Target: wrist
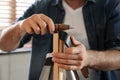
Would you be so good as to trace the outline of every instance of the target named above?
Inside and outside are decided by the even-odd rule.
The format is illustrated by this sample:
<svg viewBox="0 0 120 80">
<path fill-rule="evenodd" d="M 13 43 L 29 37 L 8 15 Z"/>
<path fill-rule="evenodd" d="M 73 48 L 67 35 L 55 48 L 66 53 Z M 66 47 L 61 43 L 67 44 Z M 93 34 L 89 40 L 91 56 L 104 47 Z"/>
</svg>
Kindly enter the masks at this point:
<svg viewBox="0 0 120 80">
<path fill-rule="evenodd" d="M 88 67 L 92 68 L 96 68 L 96 66 L 98 63 L 98 58 L 97 51 L 87 50 L 88 58 Z"/>
<path fill-rule="evenodd" d="M 19 31 L 21 35 L 22 36 L 26 34 L 26 32 L 23 25 L 24 21 L 24 20 L 21 21 L 17 23 L 17 24 L 19 28 L 20 31 Z"/>
</svg>

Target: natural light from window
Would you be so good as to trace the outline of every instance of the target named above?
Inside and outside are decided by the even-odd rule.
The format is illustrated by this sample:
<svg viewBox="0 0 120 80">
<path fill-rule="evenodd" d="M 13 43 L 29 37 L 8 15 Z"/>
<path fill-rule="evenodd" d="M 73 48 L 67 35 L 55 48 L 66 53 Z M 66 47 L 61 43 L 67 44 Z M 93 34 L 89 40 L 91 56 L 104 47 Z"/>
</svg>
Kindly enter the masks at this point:
<svg viewBox="0 0 120 80">
<path fill-rule="evenodd" d="M 29 6 L 33 3 L 34 3 L 35 0 L 16 0 L 16 4 L 17 2 L 16 7 L 17 5 L 16 10 L 16 18 L 19 18 L 24 12 L 28 7 Z"/>
<path fill-rule="evenodd" d="M 8 26 L 12 23 L 18 18 L 23 15 L 24 12 L 28 7 L 29 6 L 36 1 L 34 0 L 0 0 L 0 31 L 3 27 L 4 28 Z"/>
</svg>

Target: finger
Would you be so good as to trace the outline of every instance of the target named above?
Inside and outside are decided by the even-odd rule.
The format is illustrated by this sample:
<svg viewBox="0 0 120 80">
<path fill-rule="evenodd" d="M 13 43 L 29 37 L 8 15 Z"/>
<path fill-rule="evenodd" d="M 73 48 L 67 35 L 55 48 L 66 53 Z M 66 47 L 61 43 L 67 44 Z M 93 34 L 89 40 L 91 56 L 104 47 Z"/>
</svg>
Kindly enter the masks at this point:
<svg viewBox="0 0 120 80">
<path fill-rule="evenodd" d="M 73 49 L 72 47 L 69 48 L 65 48 L 65 53 L 69 54 L 73 54 L 72 48 Z"/>
<path fill-rule="evenodd" d="M 55 63 L 62 64 L 71 65 L 75 65 L 80 66 L 81 65 L 81 61 L 79 60 L 72 60 L 64 59 L 56 58 L 52 58 L 52 59 Z"/>
<path fill-rule="evenodd" d="M 72 40 L 73 45 L 76 45 L 74 46 L 81 44 L 80 42 L 76 40 L 73 36 L 70 36 L 71 42 Z"/>
<path fill-rule="evenodd" d="M 55 29 L 54 23 L 51 18 L 50 18 L 47 16 L 43 14 L 40 14 L 41 19 L 42 19 L 47 23 L 49 31 L 51 32 L 49 33 L 53 33 Z"/>
<path fill-rule="evenodd" d="M 54 53 L 52 54 L 53 58 L 57 58 L 66 59 L 76 60 L 78 60 L 76 59 L 81 60 L 78 55 L 71 54 L 61 53 Z"/>
<path fill-rule="evenodd" d="M 33 30 L 30 24 L 27 20 L 24 20 L 24 23 L 27 23 L 23 26 L 23 30 L 28 33 L 31 34 L 33 34 Z"/>
<path fill-rule="evenodd" d="M 32 28 L 36 34 L 40 34 L 40 27 L 34 22 L 36 21 L 33 21 L 30 17 L 29 22 Z"/>
<path fill-rule="evenodd" d="M 76 54 L 81 53 L 81 49 L 82 49 L 80 45 L 79 46 L 71 47 L 72 48 L 67 48 L 65 49 L 65 53 L 69 54 L 73 54 L 78 55 Z"/>
<path fill-rule="evenodd" d="M 33 30 L 31 26 L 29 27 L 25 27 L 25 31 L 30 34 L 33 34 Z"/>
<path fill-rule="evenodd" d="M 58 64 L 59 67 L 67 70 L 79 70 L 81 68 L 79 66 L 69 65 L 62 64 Z"/>
<path fill-rule="evenodd" d="M 47 30 L 47 26 L 46 22 L 41 19 L 40 16 L 36 15 L 33 19 L 34 19 L 35 22 L 36 20 L 37 25 L 40 27 L 41 31 L 41 35 L 42 35 L 46 34 Z"/>
</svg>

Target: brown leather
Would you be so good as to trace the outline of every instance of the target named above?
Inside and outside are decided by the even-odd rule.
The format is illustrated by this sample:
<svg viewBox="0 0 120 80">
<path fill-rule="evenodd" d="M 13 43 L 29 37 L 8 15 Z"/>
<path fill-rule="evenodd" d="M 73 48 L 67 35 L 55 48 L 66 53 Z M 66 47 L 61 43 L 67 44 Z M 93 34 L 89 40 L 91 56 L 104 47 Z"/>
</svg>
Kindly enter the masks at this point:
<svg viewBox="0 0 120 80">
<path fill-rule="evenodd" d="M 89 73 L 87 68 L 83 68 L 81 71 L 84 77 L 87 78 L 88 78 L 88 75 Z"/>
</svg>

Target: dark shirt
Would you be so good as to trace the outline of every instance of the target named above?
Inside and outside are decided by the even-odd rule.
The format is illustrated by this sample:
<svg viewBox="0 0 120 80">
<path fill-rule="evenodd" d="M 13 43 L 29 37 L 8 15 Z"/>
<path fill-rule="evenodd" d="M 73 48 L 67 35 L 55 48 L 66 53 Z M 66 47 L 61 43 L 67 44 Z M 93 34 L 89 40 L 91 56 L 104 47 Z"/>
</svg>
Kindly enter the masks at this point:
<svg viewBox="0 0 120 80">
<path fill-rule="evenodd" d="M 118 0 L 86 0 L 86 3 L 84 7 L 83 8 L 83 14 L 85 25 L 86 30 L 91 51 L 92 50 L 102 50 L 115 49 L 120 50 L 120 4 Z M 34 35 L 27 34 L 24 36 L 21 42 L 19 47 L 21 47 L 33 37 L 32 46 L 32 52 L 29 76 L 29 80 L 39 80 L 39 77 L 41 73 L 41 71 L 44 65 L 45 61 L 46 54 L 52 52 L 53 48 L 52 50 L 52 35 L 48 32 L 45 36 L 33 34 Z M 50 17 L 54 22 L 55 23 L 63 23 L 65 13 L 64 9 L 62 5 L 62 0 L 38 0 L 31 6 L 27 9 L 23 16 L 18 19 L 20 20 L 24 19 L 34 14 L 38 14 L 41 13 L 46 15 Z M 99 70 L 97 71 L 96 80 L 117 80 L 117 76 L 115 75 L 114 71 L 99 71 Z"/>
</svg>

